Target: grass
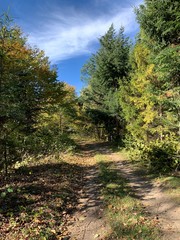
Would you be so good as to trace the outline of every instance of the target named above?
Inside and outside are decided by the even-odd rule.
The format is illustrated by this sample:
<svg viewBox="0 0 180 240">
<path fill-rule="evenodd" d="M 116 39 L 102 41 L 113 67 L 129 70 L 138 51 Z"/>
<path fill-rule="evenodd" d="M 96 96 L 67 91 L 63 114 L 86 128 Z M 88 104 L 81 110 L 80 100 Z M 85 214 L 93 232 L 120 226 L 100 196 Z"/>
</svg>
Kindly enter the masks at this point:
<svg viewBox="0 0 180 240">
<path fill-rule="evenodd" d="M 156 179 L 156 182 L 160 183 L 162 188 L 163 192 L 169 196 L 172 200 L 179 204 L 180 204 L 180 177 L 178 176 L 161 176 Z"/>
<path fill-rule="evenodd" d="M 118 173 L 113 163 L 108 161 L 102 157 L 101 161 L 98 155 L 98 163 L 100 171 L 99 177 L 104 187 L 102 194 L 105 202 L 105 212 L 112 229 L 112 233 L 105 240 L 112 240 L 119 239 L 130 240 L 134 239 L 141 240 L 154 240 L 160 239 L 160 233 L 158 229 L 158 224 L 157 220 L 149 218 L 145 212 L 143 207 L 140 202 L 133 193 L 125 179 L 122 178 Z"/>
</svg>

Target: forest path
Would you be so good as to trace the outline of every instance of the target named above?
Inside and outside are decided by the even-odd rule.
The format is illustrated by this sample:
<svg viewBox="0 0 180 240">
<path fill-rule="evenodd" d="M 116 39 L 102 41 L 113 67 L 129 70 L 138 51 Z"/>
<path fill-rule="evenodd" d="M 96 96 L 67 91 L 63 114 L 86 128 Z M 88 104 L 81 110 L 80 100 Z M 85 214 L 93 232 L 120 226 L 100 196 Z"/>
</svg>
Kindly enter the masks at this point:
<svg viewBox="0 0 180 240">
<path fill-rule="evenodd" d="M 99 181 L 98 176 L 98 168 L 96 164 L 96 161 L 94 157 L 98 154 L 110 154 L 110 151 L 106 143 L 97 143 L 93 144 L 89 143 L 81 144 L 81 150 L 77 160 L 75 158 L 75 162 L 80 161 L 78 162 L 84 166 L 84 172 L 82 182 L 83 180 L 83 188 L 78 192 L 79 198 L 77 209 L 75 213 L 73 214 L 71 223 L 68 228 L 68 232 L 70 232 L 70 240 L 89 240 L 98 239 L 96 240 L 104 239 L 110 230 L 110 229 L 103 214 L 103 200 L 101 197 L 101 192 L 102 186 Z"/>
<path fill-rule="evenodd" d="M 107 160 L 114 163 L 121 176 L 127 179 L 137 198 L 140 199 L 144 206 L 146 211 L 149 213 L 151 218 L 157 219 L 162 230 L 163 235 L 162 240 L 180 240 L 180 209 L 177 203 L 173 202 L 167 195 L 162 192 L 162 188 L 156 183 L 154 183 L 151 179 L 146 177 L 138 170 L 132 166 L 129 162 L 125 160 L 121 154 L 112 152 L 106 143 L 85 143 L 81 145 L 81 151 L 78 158 L 82 165 L 86 166 L 85 169 L 83 179 L 83 188 L 77 193 L 79 196 L 79 201 L 76 212 L 72 216 L 72 220 L 68 228 L 71 237 L 68 239 L 77 240 L 91 240 L 95 239 L 99 240 L 103 240 L 110 230 L 110 228 L 103 214 L 103 200 L 100 195 L 102 187 L 98 179 L 98 170 L 95 156 L 100 154 L 105 155 Z"/>
</svg>

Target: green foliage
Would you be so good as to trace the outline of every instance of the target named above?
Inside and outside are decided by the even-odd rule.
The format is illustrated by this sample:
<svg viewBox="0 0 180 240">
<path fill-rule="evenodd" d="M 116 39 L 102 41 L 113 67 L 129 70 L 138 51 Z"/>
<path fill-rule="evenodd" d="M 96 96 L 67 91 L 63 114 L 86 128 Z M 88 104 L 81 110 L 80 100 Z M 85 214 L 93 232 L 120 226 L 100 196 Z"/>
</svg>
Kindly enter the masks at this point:
<svg viewBox="0 0 180 240">
<path fill-rule="evenodd" d="M 76 149 L 76 145 L 73 139 L 70 138 L 69 134 L 64 132 L 64 133 L 59 132 L 59 128 L 57 127 L 50 128 L 48 127 L 44 127 L 40 128 L 33 134 L 26 139 L 25 145 L 26 153 L 31 154 L 36 156 L 40 155 L 44 155 L 55 154 L 61 152 L 68 152 L 73 151 Z"/>
<path fill-rule="evenodd" d="M 27 39 L 19 28 L 15 26 L 12 20 L 5 13 L 0 19 L 0 146 L 2 150 L 0 154 L 0 169 L 4 168 L 6 173 L 8 166 L 20 161 L 29 154 L 48 154 L 52 152 L 64 151 L 75 148 L 75 144 L 70 138 L 71 132 L 87 133 L 94 137 L 105 140 L 120 142 L 124 139 L 127 147 L 135 152 L 135 157 L 143 160 L 146 159 L 152 168 L 165 171 L 177 168 L 179 163 L 176 157 L 179 153 L 178 143 L 180 131 L 179 125 L 180 119 L 180 87 L 179 82 L 180 76 L 179 39 L 180 1 L 160 0 L 145 0 L 144 4 L 135 10 L 140 27 L 140 31 L 136 42 L 130 53 L 130 46 L 129 39 L 125 37 L 123 27 L 117 34 L 112 24 L 105 34 L 99 39 L 100 47 L 84 66 L 82 70 L 82 79 L 87 83 L 87 87 L 83 89 L 81 96 L 77 99 L 74 88 L 64 83 L 57 81 L 57 69 L 51 67 L 48 59 L 42 51 L 27 44 Z M 170 138 L 170 143 L 166 140 Z"/>
<path fill-rule="evenodd" d="M 179 54 L 180 46 L 173 47 L 175 46 L 169 46 L 159 52 L 159 54 L 154 58 L 155 70 L 157 77 L 156 81 L 151 85 L 151 91 L 154 92 L 154 99 L 155 103 L 161 105 L 162 119 L 160 119 L 161 123 L 163 125 L 165 132 L 174 132 L 178 138 L 178 132 L 180 117 L 179 118 L 180 95 L 180 87 L 179 83 L 180 75 L 180 63 Z"/>
<path fill-rule="evenodd" d="M 12 187 L 8 187 L 8 188 L 4 190 L 6 191 L 1 192 L 1 196 L 0 194 L 1 198 L 4 198 L 8 196 L 6 195 L 13 193 L 14 191 Z"/>
<path fill-rule="evenodd" d="M 164 173 L 171 172 L 175 170 L 178 170 L 180 164 L 179 153 L 179 149 L 178 144 L 174 135 L 170 135 L 172 136 L 167 136 L 161 141 L 158 140 L 147 143 L 143 141 L 133 141 L 133 137 L 132 136 L 126 137 L 125 143 L 128 154 L 131 160 L 134 161 L 139 162 L 144 166 L 151 171 L 158 173 Z"/>
<path fill-rule="evenodd" d="M 130 58 L 131 68 L 130 78 L 123 84 L 122 79 L 120 84 L 121 86 L 119 93 L 119 100 L 126 123 L 126 127 L 127 131 L 125 143 L 127 148 L 131 151 L 131 157 L 147 163 L 150 168 L 159 171 L 171 171 L 177 168 L 179 162 L 178 158 L 179 152 L 179 123 L 180 119 L 179 110 L 180 88 L 179 81 L 180 77 L 179 44 L 179 9 L 180 5 L 178 1 L 158 1 L 154 0 L 152 1 L 146 0 L 145 3 L 136 9 L 137 18 L 140 25 L 140 32 L 136 43 L 132 50 Z"/>
<path fill-rule="evenodd" d="M 55 67 L 51 67 L 48 59 L 42 51 L 36 48 L 33 48 L 27 44 L 27 40 L 23 35 L 22 31 L 10 20 L 8 16 L 4 14 L 0 19 L 0 147 L 2 150 L 0 154 L 0 169 L 4 168 L 6 173 L 9 166 L 22 159 L 24 155 L 31 154 L 36 154 L 44 152 L 48 152 L 54 148 L 61 150 L 60 146 L 68 142 L 68 137 L 63 134 L 64 129 L 70 128 L 70 122 L 72 122 L 76 114 L 75 105 L 76 105 L 74 89 L 68 88 L 64 83 L 57 81 L 57 72 Z M 44 115 L 49 115 L 49 122 L 42 117 Z M 61 125 L 60 122 L 60 116 L 61 118 Z"/>
<path fill-rule="evenodd" d="M 127 124 L 126 127 L 129 133 L 133 137 L 135 141 L 143 141 L 148 142 L 150 137 L 151 139 L 153 134 L 151 130 L 153 130 L 153 123 L 157 113 L 154 102 L 152 100 L 152 95 L 149 90 L 151 85 L 151 80 L 154 76 L 153 68 L 153 64 L 149 64 L 148 60 L 150 52 L 148 48 L 143 43 L 139 42 L 135 45 L 133 52 L 131 54 L 131 58 L 133 62 L 132 69 L 130 76 L 130 81 L 126 81 L 124 84 L 121 80 L 121 85 L 119 93 L 119 100 L 123 113 L 125 119 Z"/>
<path fill-rule="evenodd" d="M 163 172 L 167 172 L 171 171 L 177 167 L 180 163 L 180 159 L 178 159 L 177 152 L 177 151 L 171 143 L 163 141 L 164 142 L 156 143 L 152 143 L 148 146 L 145 146 L 141 153 L 141 157 L 145 163 L 147 163 L 149 168 L 152 170 Z"/>
<path fill-rule="evenodd" d="M 145 4 L 136 9 L 137 19 L 140 25 L 140 26 L 151 39 L 155 40 L 158 44 L 162 44 L 166 45 L 171 44 L 178 44 L 179 42 L 179 37 L 180 31 L 179 33 L 180 25 L 180 5 L 179 1 L 173 0 L 145 0 Z"/>
</svg>

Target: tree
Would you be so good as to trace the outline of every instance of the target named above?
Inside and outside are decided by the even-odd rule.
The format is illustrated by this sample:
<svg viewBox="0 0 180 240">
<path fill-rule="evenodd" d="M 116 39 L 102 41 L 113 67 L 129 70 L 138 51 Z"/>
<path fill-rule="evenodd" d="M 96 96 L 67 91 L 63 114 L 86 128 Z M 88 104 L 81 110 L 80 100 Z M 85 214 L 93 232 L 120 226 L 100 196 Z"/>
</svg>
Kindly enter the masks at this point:
<svg viewBox="0 0 180 240">
<path fill-rule="evenodd" d="M 179 16 L 180 8 L 180 2 L 175 0 L 171 1 L 172 0 L 145 0 L 145 3 L 138 8 L 136 10 L 137 19 L 139 23 L 141 28 L 145 31 L 146 35 L 148 36 L 156 42 L 156 44 L 162 44 L 166 46 L 170 44 L 179 44 L 180 40 L 179 36 L 180 32 L 179 30 L 180 28 L 180 14 Z"/>
<path fill-rule="evenodd" d="M 136 10 L 138 22 L 140 23 L 141 31 L 145 32 L 143 39 L 149 47 L 151 53 L 150 54 L 149 62 L 151 62 L 154 66 L 154 74 L 157 76 L 153 79 L 151 79 L 151 85 L 150 90 L 153 95 L 153 100 L 159 113 L 155 121 L 157 126 L 157 129 L 161 130 L 161 141 L 164 136 L 173 132 L 177 136 L 179 121 L 179 106 L 178 108 L 179 91 L 180 87 L 179 82 L 180 74 L 179 67 L 180 69 L 179 52 L 179 19 L 179 15 L 180 5 L 179 1 L 171 1 L 167 0 L 155 1 L 157 0 L 152 1 L 146 0 L 144 5 L 142 5 Z M 147 43 L 149 41 L 151 45 Z M 155 47 L 151 46 L 154 45 Z"/>
<path fill-rule="evenodd" d="M 89 114 L 90 112 L 93 119 L 94 118 L 93 113 L 98 113 L 100 121 L 99 123 L 95 122 L 97 126 L 102 127 L 102 119 L 104 127 L 109 139 L 113 138 L 115 139 L 119 138 L 121 125 L 120 106 L 118 100 L 119 79 L 122 79 L 128 77 L 129 67 L 128 59 L 129 53 L 129 45 L 128 38 L 124 37 L 124 30 L 122 27 L 117 35 L 115 31 L 113 25 L 111 26 L 105 35 L 100 38 L 100 48 L 95 55 L 93 55 L 89 61 L 84 67 L 82 71 L 83 75 L 88 83 L 88 87 L 84 90 L 82 95 L 82 99 L 84 99 L 84 104 L 88 103 L 87 109 Z M 100 118 L 100 114 L 102 115 Z"/>
<path fill-rule="evenodd" d="M 136 9 L 137 19 L 140 25 L 140 33 L 131 55 L 131 64 L 132 68 L 129 80 L 120 88 L 120 102 L 127 125 L 127 130 L 130 135 L 134 145 L 139 148 L 142 156 L 149 161 L 151 165 L 158 169 L 171 169 L 178 165 L 178 150 L 179 128 L 179 95 L 180 89 L 179 80 L 180 76 L 179 45 L 179 9 L 180 5 L 178 1 L 160 0 L 162 1 L 152 0 L 145 0 L 145 4 Z"/>
<path fill-rule="evenodd" d="M 126 122 L 126 127 L 131 136 L 133 136 L 133 142 L 141 142 L 146 143 L 150 141 L 153 137 L 153 126 L 154 120 L 157 114 L 156 108 L 152 98 L 153 95 L 150 91 L 151 81 L 154 77 L 154 73 L 153 71 L 154 65 L 149 63 L 148 59 L 150 54 L 150 50 L 141 42 L 137 42 L 131 54 L 131 60 L 132 70 L 130 76 L 131 81 L 127 81 L 121 86 L 119 94 L 120 102 L 124 115 Z"/>
<path fill-rule="evenodd" d="M 49 106 L 58 100 L 62 92 L 62 86 L 57 83 L 57 78 L 56 69 L 51 68 L 48 59 L 44 54 L 44 52 L 36 48 L 33 48 L 27 45 L 26 40 L 20 29 L 13 25 L 12 21 L 10 20 L 8 16 L 4 15 L 0 20 L 0 101 L 0 143 L 2 151 L 1 154 L 1 165 L 5 164 L 6 171 L 7 173 L 7 166 L 20 159 L 25 151 L 30 149 L 27 139 L 36 129 L 36 124 L 38 116 L 41 112 L 46 112 Z"/>
</svg>

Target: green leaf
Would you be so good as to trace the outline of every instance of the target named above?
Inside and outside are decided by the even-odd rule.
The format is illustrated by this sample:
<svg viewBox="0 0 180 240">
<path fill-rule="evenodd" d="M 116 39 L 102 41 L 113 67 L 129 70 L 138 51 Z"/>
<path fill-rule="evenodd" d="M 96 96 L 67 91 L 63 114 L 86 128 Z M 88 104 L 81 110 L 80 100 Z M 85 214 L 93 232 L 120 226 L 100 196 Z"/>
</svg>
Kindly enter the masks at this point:
<svg viewBox="0 0 180 240">
<path fill-rule="evenodd" d="M 12 188 L 8 188 L 7 191 L 8 193 L 12 193 L 13 191 L 13 189 Z"/>
<path fill-rule="evenodd" d="M 2 192 L 1 195 L 2 198 L 6 197 L 6 192 Z"/>
</svg>

